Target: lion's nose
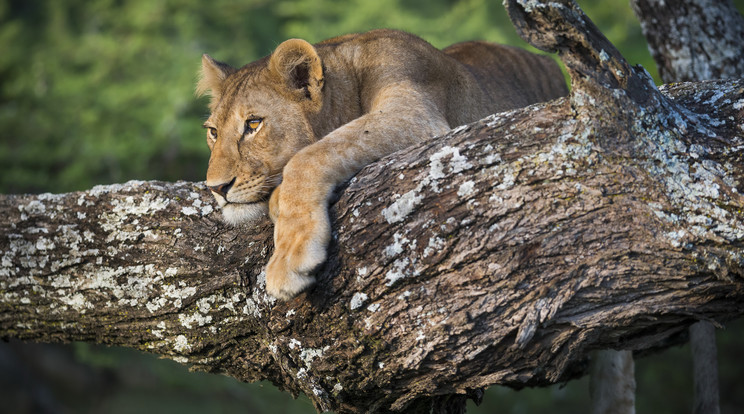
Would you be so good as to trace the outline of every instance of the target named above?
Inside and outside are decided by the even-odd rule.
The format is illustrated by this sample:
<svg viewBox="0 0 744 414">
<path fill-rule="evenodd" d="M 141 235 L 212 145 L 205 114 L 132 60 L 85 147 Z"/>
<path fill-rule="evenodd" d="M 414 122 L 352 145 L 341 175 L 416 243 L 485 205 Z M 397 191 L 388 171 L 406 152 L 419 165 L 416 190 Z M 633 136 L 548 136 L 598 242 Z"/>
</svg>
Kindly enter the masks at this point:
<svg viewBox="0 0 744 414">
<path fill-rule="evenodd" d="M 213 192 L 218 194 L 224 198 L 227 199 L 227 194 L 234 184 L 236 179 L 237 178 L 233 178 L 232 180 L 226 183 L 210 186 L 208 184 L 208 188 Z"/>
</svg>

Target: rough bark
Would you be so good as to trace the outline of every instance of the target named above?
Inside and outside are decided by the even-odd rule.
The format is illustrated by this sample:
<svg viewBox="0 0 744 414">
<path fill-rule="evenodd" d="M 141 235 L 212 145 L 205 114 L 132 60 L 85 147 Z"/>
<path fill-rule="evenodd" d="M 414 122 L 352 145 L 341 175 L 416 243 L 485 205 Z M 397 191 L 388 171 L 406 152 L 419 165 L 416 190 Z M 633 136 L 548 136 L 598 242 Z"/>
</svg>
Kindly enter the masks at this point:
<svg viewBox="0 0 744 414">
<path fill-rule="evenodd" d="M 744 20 L 730 1 L 688 0 L 669 6 L 662 1 L 648 0 L 633 0 L 632 6 L 641 24 L 652 54 L 658 65 L 663 82 L 696 81 L 725 78 L 744 78 Z M 707 413 L 716 414 L 720 412 L 718 385 L 718 365 L 715 332 L 715 328 L 710 322 L 700 321 L 690 327 L 690 343 L 693 354 L 694 392 L 693 412 L 697 414 Z"/>
<path fill-rule="evenodd" d="M 730 0 L 679 0 L 675 1 L 653 0 L 631 0 L 631 4 L 641 24 L 642 31 L 648 42 L 651 54 L 657 64 L 660 75 L 665 82 L 709 80 L 716 79 L 741 78 L 744 69 L 744 19 Z"/>
<path fill-rule="evenodd" d="M 343 412 L 416 412 L 444 406 L 439 412 L 461 412 L 466 396 L 479 397 L 481 388 L 497 383 L 517 387 L 557 383 L 585 373 L 587 352 L 609 348 L 643 351 L 667 346 L 695 320 L 725 321 L 744 313 L 744 137 L 744 82 L 726 81 L 676 85 L 659 92 L 643 70 L 632 68 L 572 2 L 511 1 L 507 6 L 516 26 L 539 47 L 559 52 L 573 79 L 570 98 L 495 115 L 369 165 L 345 186 L 330 209 L 335 228 L 328 261 L 319 271 L 317 287 L 288 302 L 278 302 L 265 295 L 262 269 L 272 249 L 270 221 L 236 229 L 223 226 L 202 184 L 137 182 L 62 195 L 2 196 L 0 214 L 9 218 L 0 226 L 0 336 L 47 342 L 82 340 L 133 347 L 163 355 L 208 371 L 222 372 L 245 381 L 267 379 L 293 393 L 306 392 L 318 409 Z"/>
</svg>

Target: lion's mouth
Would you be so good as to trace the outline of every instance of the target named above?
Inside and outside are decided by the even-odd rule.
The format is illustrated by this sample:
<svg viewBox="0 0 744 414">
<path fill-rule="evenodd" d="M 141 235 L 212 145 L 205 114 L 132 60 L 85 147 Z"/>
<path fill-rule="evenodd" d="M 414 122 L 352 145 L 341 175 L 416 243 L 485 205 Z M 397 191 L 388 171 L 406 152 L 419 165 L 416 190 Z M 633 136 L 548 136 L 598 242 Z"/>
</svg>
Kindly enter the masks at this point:
<svg viewBox="0 0 744 414">
<path fill-rule="evenodd" d="M 246 206 L 251 205 L 258 204 L 262 202 L 265 202 L 265 200 L 261 200 L 257 201 L 245 202 L 225 201 L 224 206 Z"/>
<path fill-rule="evenodd" d="M 226 198 L 219 195 L 214 195 L 217 202 L 220 208 L 224 208 L 228 206 L 240 207 L 241 206 L 248 206 L 268 202 L 268 196 L 263 197 L 250 201 L 243 201 L 229 200 Z"/>
</svg>

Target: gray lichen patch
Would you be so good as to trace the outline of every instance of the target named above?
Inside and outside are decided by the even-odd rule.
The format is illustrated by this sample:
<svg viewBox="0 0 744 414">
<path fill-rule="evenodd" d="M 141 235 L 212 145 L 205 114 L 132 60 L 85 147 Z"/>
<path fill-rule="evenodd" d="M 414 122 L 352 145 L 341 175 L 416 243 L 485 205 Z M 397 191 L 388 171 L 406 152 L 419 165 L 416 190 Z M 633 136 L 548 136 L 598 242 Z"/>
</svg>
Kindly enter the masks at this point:
<svg viewBox="0 0 744 414">
<path fill-rule="evenodd" d="M 162 196 L 156 195 L 151 193 L 147 193 L 140 197 L 129 196 L 122 199 L 115 198 L 111 202 L 112 209 L 102 214 L 100 224 L 101 228 L 109 234 L 105 237 L 107 242 L 116 241 L 123 242 L 135 240 L 143 235 L 146 237 L 155 238 L 158 236 L 151 229 L 140 226 L 137 217 L 145 216 L 163 210 L 168 207 L 170 200 Z"/>
<path fill-rule="evenodd" d="M 203 215 L 211 214 L 212 208 L 199 193 L 199 185 L 185 182 L 163 187 L 157 184 L 133 181 L 125 184 L 96 187 L 86 192 L 56 195 L 24 196 L 18 204 L 16 216 L 9 218 L 11 231 L 2 235 L 0 241 L 0 289 L 8 307 L 13 303 L 22 305 L 31 303 L 30 296 L 42 299 L 49 315 L 61 315 L 71 311 L 84 315 L 92 312 L 130 314 L 143 312 L 147 315 L 181 308 L 197 294 L 196 280 L 182 276 L 183 270 L 174 263 L 166 265 L 146 264 L 126 264 L 127 258 L 137 257 L 139 248 L 159 249 L 168 248 L 166 243 L 178 238 L 181 229 L 172 225 L 163 228 L 164 220 L 154 216 L 168 214 L 187 201 Z M 226 304 L 236 308 L 231 300 L 217 305 L 219 309 L 225 309 Z M 200 317 L 192 316 L 195 327 L 204 320 Z"/>
<path fill-rule="evenodd" d="M 469 169 L 473 169 L 473 164 L 465 156 L 461 155 L 459 149 L 451 146 L 444 146 L 429 157 L 429 166 L 428 175 L 420 179 L 418 185 L 413 189 L 401 195 L 393 195 L 394 201 L 380 212 L 384 218 L 390 225 L 402 221 L 413 212 L 422 201 L 424 196 L 424 192 L 429 190 L 439 194 L 442 190 L 439 185 L 439 181 L 446 176 L 454 174 L 460 174 Z"/>
<path fill-rule="evenodd" d="M 391 224 L 404 220 L 421 202 L 422 198 L 421 192 L 421 188 L 417 187 L 416 189 L 409 191 L 395 199 L 387 208 L 383 209 L 381 213 L 387 222 Z"/>
<path fill-rule="evenodd" d="M 682 227 L 696 237 L 711 240 L 739 241 L 744 239 L 744 217 L 722 207 L 732 203 L 741 203 L 741 197 L 734 201 L 720 186 L 731 186 L 737 182 L 730 166 L 723 165 L 707 157 L 713 150 L 700 143 L 688 146 L 681 138 L 690 130 L 697 131 L 706 128 L 698 118 L 691 118 L 675 112 L 670 115 L 670 128 L 649 127 L 655 123 L 655 113 L 642 113 L 646 118 L 642 117 L 637 120 L 634 126 L 636 136 L 640 137 L 638 148 L 649 156 L 645 164 L 646 169 L 664 185 L 667 194 L 675 209 L 674 216 L 678 218 Z M 678 237 L 671 237 L 672 245 L 679 245 Z"/>
</svg>

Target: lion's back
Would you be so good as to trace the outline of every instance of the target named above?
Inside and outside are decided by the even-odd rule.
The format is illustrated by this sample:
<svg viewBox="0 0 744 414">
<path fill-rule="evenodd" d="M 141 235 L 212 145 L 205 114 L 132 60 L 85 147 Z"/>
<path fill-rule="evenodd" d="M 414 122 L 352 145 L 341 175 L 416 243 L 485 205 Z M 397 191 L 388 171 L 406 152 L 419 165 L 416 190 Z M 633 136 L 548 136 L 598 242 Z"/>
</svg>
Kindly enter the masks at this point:
<svg viewBox="0 0 744 414">
<path fill-rule="evenodd" d="M 426 88 L 427 93 L 446 116 L 451 127 L 474 121 L 489 114 L 517 108 L 565 96 L 568 92 L 565 79 L 559 67 L 551 58 L 535 54 L 519 48 L 480 41 L 472 41 L 455 44 L 440 50 L 419 37 L 409 33 L 390 29 L 377 29 L 369 32 L 339 36 L 316 44 L 320 54 L 325 57 L 342 56 L 342 59 L 327 59 L 328 65 L 338 70 L 355 72 L 353 79 L 365 79 L 360 87 L 362 102 L 369 101 L 379 87 L 387 83 L 398 83 L 402 77 Z M 335 68 L 337 62 L 345 62 Z"/>
<path fill-rule="evenodd" d="M 476 79 L 499 111 L 526 106 L 534 103 L 547 101 L 566 95 L 568 91 L 564 77 L 558 65 L 551 58 L 535 54 L 516 47 L 509 46 L 480 41 L 470 41 L 452 45 L 442 50 L 447 55 L 462 63 Z"/>
</svg>

